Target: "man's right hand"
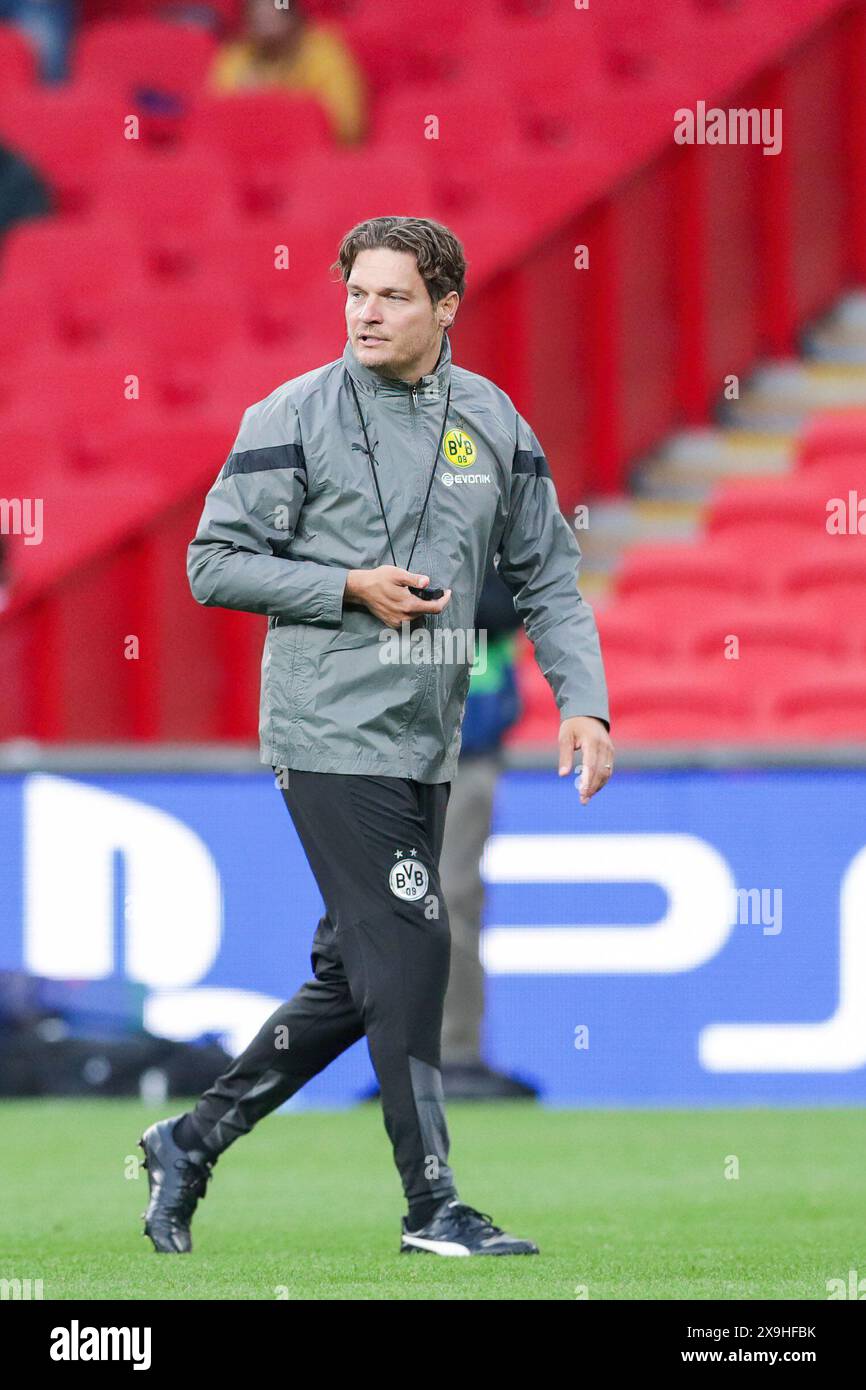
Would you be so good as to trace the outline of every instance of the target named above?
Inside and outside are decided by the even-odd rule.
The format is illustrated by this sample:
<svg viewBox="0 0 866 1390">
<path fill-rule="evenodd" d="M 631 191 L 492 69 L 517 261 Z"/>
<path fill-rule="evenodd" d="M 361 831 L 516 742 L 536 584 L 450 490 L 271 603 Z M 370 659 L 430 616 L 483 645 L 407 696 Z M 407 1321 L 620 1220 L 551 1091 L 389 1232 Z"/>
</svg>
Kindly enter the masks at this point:
<svg viewBox="0 0 866 1390">
<path fill-rule="evenodd" d="M 349 570 L 344 594 L 345 600 L 364 605 L 388 626 L 399 628 L 403 622 L 421 614 L 441 612 L 449 603 L 452 591 L 447 589 L 440 600 L 424 601 L 409 592 L 409 586 L 423 588 L 430 584 L 429 576 L 410 572 L 390 565 L 384 565 L 372 570 Z"/>
</svg>

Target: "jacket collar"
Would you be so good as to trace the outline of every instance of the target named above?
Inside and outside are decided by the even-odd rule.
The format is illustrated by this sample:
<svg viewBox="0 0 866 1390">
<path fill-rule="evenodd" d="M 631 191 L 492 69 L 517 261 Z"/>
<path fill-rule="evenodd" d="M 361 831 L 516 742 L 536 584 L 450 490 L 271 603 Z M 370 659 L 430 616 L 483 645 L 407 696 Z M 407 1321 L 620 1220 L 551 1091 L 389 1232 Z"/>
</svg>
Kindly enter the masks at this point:
<svg viewBox="0 0 866 1390">
<path fill-rule="evenodd" d="M 343 353 L 343 362 L 357 384 L 375 396 L 396 396 L 406 398 L 413 394 L 417 400 L 436 400 L 446 395 L 450 379 L 452 358 L 448 335 L 446 330 L 443 334 L 439 359 L 433 372 L 420 378 L 414 385 L 402 380 L 385 377 L 364 365 L 358 359 L 348 338 Z"/>
</svg>

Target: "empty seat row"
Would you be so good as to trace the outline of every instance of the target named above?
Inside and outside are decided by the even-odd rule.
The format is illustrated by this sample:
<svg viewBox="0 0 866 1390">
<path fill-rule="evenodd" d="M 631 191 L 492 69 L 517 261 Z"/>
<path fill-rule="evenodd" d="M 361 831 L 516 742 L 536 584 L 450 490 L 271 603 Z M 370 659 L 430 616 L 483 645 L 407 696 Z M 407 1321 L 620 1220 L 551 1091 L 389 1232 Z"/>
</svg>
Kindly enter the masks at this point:
<svg viewBox="0 0 866 1390">
<path fill-rule="evenodd" d="M 583 99 L 552 143 L 539 143 L 527 118 L 531 106 L 489 75 L 463 89 L 457 83 L 401 90 L 380 104 L 371 140 L 361 151 L 333 147 L 319 106 L 311 98 L 273 91 L 201 98 L 184 127 L 184 141 L 153 140 L 155 118 L 145 107 L 131 111 L 126 104 L 92 91 L 49 90 L 6 101 L 0 117 L 0 138 L 34 163 L 55 191 L 59 212 L 109 214 L 121 193 L 134 209 L 152 187 L 162 209 L 176 218 L 187 208 L 197 208 L 199 221 L 223 218 L 234 209 L 259 215 L 291 209 L 293 201 L 319 222 L 339 200 L 388 203 L 396 195 L 425 206 L 433 197 L 447 205 L 489 200 L 508 180 L 512 205 L 532 220 L 532 200 L 546 197 L 548 185 L 568 180 L 573 202 L 585 191 L 580 185 L 590 176 L 602 177 L 667 130 L 670 99 L 663 100 L 663 120 L 644 121 L 631 105 L 621 119 Z M 554 109 L 548 93 L 544 109 Z M 161 137 L 171 130 L 162 121 Z"/>
<path fill-rule="evenodd" d="M 866 579 L 866 559 L 861 538 L 823 534 L 793 551 L 786 547 L 749 556 L 721 541 L 693 544 L 645 544 L 633 546 L 626 554 L 615 584 L 615 597 L 650 611 L 655 608 L 671 622 L 682 618 L 685 613 L 706 614 L 708 602 L 714 605 L 737 600 L 752 602 L 774 596 L 801 596 L 806 590 L 829 597 L 839 584 L 851 589 L 853 598 Z"/>
<path fill-rule="evenodd" d="M 774 687 L 744 682 L 735 684 L 718 679 L 714 674 L 663 669 L 656 673 L 619 677 L 610 689 L 611 731 L 616 742 L 652 744 L 693 740 L 725 743 L 794 742 L 861 741 L 866 734 L 866 671 L 862 669 L 814 677 L 807 670 Z M 507 738 L 509 745 L 555 741 L 559 716 L 548 688 L 530 660 L 520 664 L 519 677 L 524 713 Z"/>
<path fill-rule="evenodd" d="M 461 52 L 498 54 L 522 60 L 528 50 L 543 55 L 565 45 L 584 52 L 584 66 L 602 67 L 614 75 L 637 77 L 654 61 L 661 64 L 673 54 L 678 62 L 719 63 L 763 57 L 791 39 L 830 8 L 828 0 L 763 0 L 760 7 L 719 4 L 719 0 L 669 0 L 661 7 L 652 0 L 617 0 L 616 6 L 573 6 L 535 0 L 478 0 L 470 7 L 461 0 L 438 0 L 435 24 L 422 0 L 385 8 L 375 0 L 357 4 L 308 0 L 307 13 L 315 21 L 336 22 L 367 66 L 371 77 L 385 82 L 437 71 Z M 72 57 L 73 75 L 126 89 L 137 81 L 160 82 L 184 93 L 204 81 L 218 46 L 213 30 L 201 24 L 176 22 L 144 13 L 119 17 L 105 16 L 78 29 Z M 4 27 L 0 32 L 0 75 L 23 83 L 33 76 L 16 56 L 20 35 Z M 241 26 L 243 6 L 236 6 L 234 24 L 227 13 L 222 16 L 237 31 Z"/>
<path fill-rule="evenodd" d="M 213 420 L 230 444 L 244 408 L 253 400 L 261 400 L 285 381 L 328 359 L 319 334 L 313 342 L 298 335 L 292 344 L 275 350 L 232 350 L 219 345 L 207 360 L 166 360 L 131 351 L 125 368 L 113 358 L 101 374 L 83 374 L 60 358 L 28 372 L 28 390 L 16 393 L 0 383 L 0 430 L 4 440 L 4 487 L 17 487 L 28 457 L 40 457 L 27 442 L 40 439 L 44 456 L 56 456 L 66 470 L 85 471 L 96 467 L 123 476 L 129 468 L 128 434 L 145 441 L 149 432 L 164 440 L 179 431 L 178 439 Z M 170 453 L 156 442 L 149 465 L 155 473 L 168 475 L 173 466 Z M 345 339 L 335 330 L 330 360 L 340 357 Z"/>
</svg>

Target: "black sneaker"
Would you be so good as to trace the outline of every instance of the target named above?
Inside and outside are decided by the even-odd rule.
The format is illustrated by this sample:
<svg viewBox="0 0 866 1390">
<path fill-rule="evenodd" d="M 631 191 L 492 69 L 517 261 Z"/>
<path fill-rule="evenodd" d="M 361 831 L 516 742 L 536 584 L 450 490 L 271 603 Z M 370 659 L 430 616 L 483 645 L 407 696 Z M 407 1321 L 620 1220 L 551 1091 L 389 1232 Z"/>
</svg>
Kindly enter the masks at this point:
<svg viewBox="0 0 866 1390">
<path fill-rule="evenodd" d="M 539 1090 L 535 1085 L 520 1078 L 496 1071 L 482 1062 L 468 1063 L 442 1063 L 441 1076 L 445 1101 L 465 1101 L 538 1100 Z M 371 1084 L 358 1098 L 361 1103 L 380 1101 L 380 1089 L 377 1082 Z"/>
<path fill-rule="evenodd" d="M 538 1247 L 531 1241 L 515 1238 L 493 1224 L 491 1218 L 455 1198 L 446 1198 L 426 1225 L 415 1231 L 409 1229 L 407 1216 L 402 1219 L 401 1253 L 430 1253 L 442 1256 L 490 1256 L 539 1254 Z"/>
<path fill-rule="evenodd" d="M 180 1115 L 153 1124 L 145 1131 L 138 1144 L 145 1152 L 144 1166 L 148 1173 L 150 1199 L 147 1210 L 143 1215 L 145 1223 L 143 1234 L 149 1236 L 157 1253 L 188 1253 L 191 1249 L 190 1221 L 200 1198 L 204 1197 L 215 1159 L 201 1150 L 184 1150 L 173 1139 L 174 1127 Z"/>
<path fill-rule="evenodd" d="M 441 1066 L 442 1083 L 445 1100 L 488 1101 L 538 1099 L 538 1088 L 522 1079 L 497 1071 L 482 1062 L 468 1064 L 446 1063 Z"/>
</svg>

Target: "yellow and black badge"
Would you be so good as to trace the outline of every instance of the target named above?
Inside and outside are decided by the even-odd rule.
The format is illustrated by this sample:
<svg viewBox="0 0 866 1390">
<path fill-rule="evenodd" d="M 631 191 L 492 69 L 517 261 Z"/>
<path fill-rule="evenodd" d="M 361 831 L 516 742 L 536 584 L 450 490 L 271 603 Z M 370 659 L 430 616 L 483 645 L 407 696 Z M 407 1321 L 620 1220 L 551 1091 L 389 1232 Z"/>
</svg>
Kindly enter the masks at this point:
<svg viewBox="0 0 866 1390">
<path fill-rule="evenodd" d="M 451 465 L 462 468 L 468 468 L 476 461 L 477 453 L 477 448 L 470 436 L 460 429 L 454 429 L 447 432 L 444 437 L 442 447 L 444 456 Z"/>
</svg>

